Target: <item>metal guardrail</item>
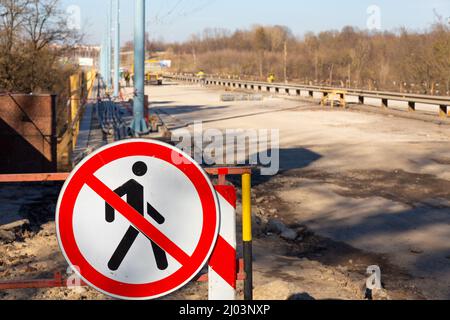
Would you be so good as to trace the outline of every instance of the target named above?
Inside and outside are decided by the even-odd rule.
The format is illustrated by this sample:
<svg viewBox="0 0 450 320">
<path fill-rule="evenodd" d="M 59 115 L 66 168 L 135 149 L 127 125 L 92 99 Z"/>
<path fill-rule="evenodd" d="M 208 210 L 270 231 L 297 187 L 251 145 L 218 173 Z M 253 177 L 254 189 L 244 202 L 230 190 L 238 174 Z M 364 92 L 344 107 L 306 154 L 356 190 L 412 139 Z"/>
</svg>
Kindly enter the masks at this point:
<svg viewBox="0 0 450 320">
<path fill-rule="evenodd" d="M 95 106 L 96 115 L 100 124 L 102 130 L 104 134 L 108 135 L 113 136 L 116 141 L 121 140 L 129 136 L 128 131 L 128 127 L 126 123 L 123 119 L 120 109 L 117 103 L 109 99 L 105 100 L 98 100 Z"/>
<path fill-rule="evenodd" d="M 421 104 L 439 106 L 439 113 L 441 117 L 446 118 L 450 116 L 450 96 L 436 96 L 417 94 L 410 94 L 394 92 L 365 90 L 346 88 L 342 88 L 323 86 L 312 86 L 296 84 L 273 83 L 241 80 L 214 78 L 207 78 L 204 80 L 191 76 L 177 75 L 168 75 L 167 78 L 181 81 L 197 83 L 204 83 L 207 85 L 213 85 L 264 92 L 282 93 L 292 95 L 301 96 L 303 92 L 307 92 L 309 97 L 313 98 L 315 93 L 319 92 L 326 96 L 330 91 L 337 90 L 343 90 L 347 96 L 357 96 L 359 104 L 364 104 L 366 98 L 373 98 L 381 100 L 381 105 L 384 109 L 389 107 L 389 101 L 400 101 L 408 103 L 408 109 L 412 112 L 416 110 L 416 105 Z"/>
</svg>

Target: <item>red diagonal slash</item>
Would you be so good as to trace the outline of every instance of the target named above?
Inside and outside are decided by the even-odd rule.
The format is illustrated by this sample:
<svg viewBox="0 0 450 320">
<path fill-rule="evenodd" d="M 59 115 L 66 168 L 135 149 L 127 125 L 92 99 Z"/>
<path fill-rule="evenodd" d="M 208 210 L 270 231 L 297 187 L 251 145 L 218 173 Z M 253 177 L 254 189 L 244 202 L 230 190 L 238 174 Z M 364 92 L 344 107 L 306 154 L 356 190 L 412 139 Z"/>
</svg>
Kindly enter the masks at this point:
<svg viewBox="0 0 450 320">
<path fill-rule="evenodd" d="M 133 208 L 97 178 L 93 175 L 86 177 L 86 184 L 116 210 L 120 213 L 138 230 L 145 236 L 153 241 L 176 260 L 183 266 L 189 263 L 190 257 L 179 247 L 155 227 Z"/>
</svg>

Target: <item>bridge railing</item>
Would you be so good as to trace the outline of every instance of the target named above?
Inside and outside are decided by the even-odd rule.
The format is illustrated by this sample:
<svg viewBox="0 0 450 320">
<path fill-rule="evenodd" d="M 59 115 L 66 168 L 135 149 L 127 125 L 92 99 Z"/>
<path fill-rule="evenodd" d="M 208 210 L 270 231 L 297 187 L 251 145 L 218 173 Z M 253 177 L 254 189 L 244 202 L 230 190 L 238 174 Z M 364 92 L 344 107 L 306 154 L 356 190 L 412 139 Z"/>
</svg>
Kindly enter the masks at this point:
<svg viewBox="0 0 450 320">
<path fill-rule="evenodd" d="M 203 82 L 207 85 L 213 85 L 239 89 L 254 90 L 261 92 L 271 92 L 279 94 L 287 94 L 291 95 L 302 96 L 302 92 L 306 92 L 310 98 L 313 98 L 315 93 L 320 93 L 325 97 L 330 91 L 337 90 L 343 90 L 349 96 L 357 97 L 360 104 L 364 104 L 366 99 L 372 98 L 381 100 L 381 107 L 388 108 L 390 101 L 400 101 L 408 103 L 408 110 L 412 112 L 416 111 L 416 105 L 421 104 L 439 107 L 439 117 L 446 118 L 450 116 L 450 96 L 438 96 L 415 94 L 381 91 L 377 91 L 321 86 L 312 86 L 295 84 L 275 83 L 217 78 L 206 78 L 206 80 L 202 80 L 196 77 L 181 75 L 166 75 L 166 77 L 176 80 L 194 83 L 198 83 Z"/>
</svg>

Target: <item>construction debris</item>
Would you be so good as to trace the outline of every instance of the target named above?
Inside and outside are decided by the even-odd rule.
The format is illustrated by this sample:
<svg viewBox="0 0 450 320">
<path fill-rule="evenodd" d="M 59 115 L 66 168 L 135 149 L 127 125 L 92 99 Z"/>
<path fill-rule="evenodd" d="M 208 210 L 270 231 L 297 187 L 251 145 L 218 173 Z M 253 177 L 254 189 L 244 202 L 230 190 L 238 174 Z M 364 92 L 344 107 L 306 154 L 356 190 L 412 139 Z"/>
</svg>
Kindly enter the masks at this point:
<svg viewBox="0 0 450 320">
<path fill-rule="evenodd" d="M 30 223 L 31 222 L 27 219 L 22 219 L 24 220 L 15 221 L 15 222 L 0 226 L 0 231 L 15 232 L 23 231 L 27 229 L 29 227 Z"/>
<path fill-rule="evenodd" d="M 294 241 L 296 240 L 298 236 L 297 232 L 291 229 L 287 229 L 281 234 L 281 238 L 288 241 Z"/>
<path fill-rule="evenodd" d="M 273 233 L 279 235 L 283 233 L 288 230 L 287 226 L 281 221 L 277 219 L 270 219 L 267 224 L 266 229 L 267 232 L 269 233 Z"/>
<path fill-rule="evenodd" d="M 259 94 L 222 94 L 221 97 L 221 101 L 227 102 L 238 101 L 261 101 L 264 99 L 263 95 Z"/>
<path fill-rule="evenodd" d="M 14 242 L 16 238 L 15 234 L 13 232 L 9 231 L 1 230 L 0 228 L 0 242 L 9 243 Z"/>
</svg>

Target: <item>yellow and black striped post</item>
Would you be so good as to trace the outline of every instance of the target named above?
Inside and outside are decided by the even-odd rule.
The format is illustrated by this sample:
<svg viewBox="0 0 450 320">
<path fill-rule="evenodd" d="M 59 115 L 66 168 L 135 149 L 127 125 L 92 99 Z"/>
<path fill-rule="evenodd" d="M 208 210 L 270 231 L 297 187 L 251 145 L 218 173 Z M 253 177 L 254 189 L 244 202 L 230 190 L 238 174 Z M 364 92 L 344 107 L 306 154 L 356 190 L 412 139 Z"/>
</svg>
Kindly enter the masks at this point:
<svg viewBox="0 0 450 320">
<path fill-rule="evenodd" d="M 253 300 L 253 279 L 252 266 L 253 262 L 252 245 L 252 224 L 251 191 L 251 173 L 247 173 L 242 176 L 242 213 L 243 243 L 244 265 L 244 270 L 246 275 L 244 285 L 244 300 Z"/>
</svg>

